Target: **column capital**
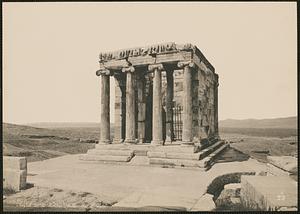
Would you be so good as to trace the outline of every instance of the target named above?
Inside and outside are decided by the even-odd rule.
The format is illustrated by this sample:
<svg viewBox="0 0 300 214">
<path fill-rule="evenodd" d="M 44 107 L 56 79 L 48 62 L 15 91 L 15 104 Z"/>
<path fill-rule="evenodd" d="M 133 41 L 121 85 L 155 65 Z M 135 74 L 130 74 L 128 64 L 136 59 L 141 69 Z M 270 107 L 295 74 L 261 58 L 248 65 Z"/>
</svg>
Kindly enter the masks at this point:
<svg viewBox="0 0 300 214">
<path fill-rule="evenodd" d="M 135 69 L 133 66 L 127 66 L 129 67 L 124 67 L 122 68 L 122 72 L 127 73 L 129 72 L 132 73 L 136 70 Z"/>
<path fill-rule="evenodd" d="M 97 76 L 104 75 L 112 75 L 112 72 L 109 70 L 105 68 L 103 69 L 104 68 L 97 70 L 96 73 Z"/>
<path fill-rule="evenodd" d="M 156 69 L 160 70 L 158 71 L 164 70 L 164 68 L 162 64 L 151 64 L 148 66 L 148 70 L 151 72 L 155 70 Z"/>
<path fill-rule="evenodd" d="M 186 66 L 188 66 L 192 68 L 195 68 L 195 63 L 191 61 L 181 61 L 179 62 L 178 62 L 177 66 L 180 68 L 182 68 Z"/>
</svg>

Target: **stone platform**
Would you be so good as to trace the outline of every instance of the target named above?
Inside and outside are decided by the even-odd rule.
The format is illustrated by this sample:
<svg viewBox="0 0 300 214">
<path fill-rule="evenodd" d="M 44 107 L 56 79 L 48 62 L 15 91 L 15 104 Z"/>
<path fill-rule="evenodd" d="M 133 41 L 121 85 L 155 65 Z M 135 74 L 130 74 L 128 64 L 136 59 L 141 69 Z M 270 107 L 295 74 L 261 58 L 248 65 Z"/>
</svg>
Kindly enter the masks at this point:
<svg viewBox="0 0 300 214">
<path fill-rule="evenodd" d="M 105 163 L 114 162 L 135 162 L 134 159 L 138 156 L 144 156 L 148 159 L 147 163 L 151 165 L 156 165 L 166 167 L 187 167 L 198 168 L 204 170 L 208 170 L 214 163 L 215 158 L 229 147 L 229 144 L 225 144 L 225 142 L 220 140 L 221 141 L 215 141 L 209 142 L 204 145 L 199 144 L 199 145 L 184 146 L 177 142 L 173 144 L 162 145 L 140 144 L 128 144 L 124 143 L 120 144 L 97 144 L 95 149 L 91 149 L 85 154 L 80 156 L 80 160 L 91 161 L 100 161 Z"/>
<path fill-rule="evenodd" d="M 105 201 L 118 201 L 113 207 L 128 207 L 127 211 L 132 207 L 140 208 L 145 206 L 168 207 L 180 207 L 189 210 L 194 207 L 205 193 L 208 186 L 215 178 L 221 175 L 230 173 L 241 172 L 264 171 L 267 166 L 252 159 L 243 162 L 217 163 L 208 171 L 204 172 L 195 168 L 166 168 L 136 165 L 131 165 L 135 158 L 147 158 L 147 156 L 136 156 L 129 162 L 118 164 L 105 164 L 99 161 L 83 161 L 79 160 L 79 155 L 68 155 L 42 161 L 32 162 L 28 164 L 28 183 L 32 183 L 35 187 L 42 187 L 55 188 L 80 192 L 88 192 L 97 195 Z"/>
</svg>

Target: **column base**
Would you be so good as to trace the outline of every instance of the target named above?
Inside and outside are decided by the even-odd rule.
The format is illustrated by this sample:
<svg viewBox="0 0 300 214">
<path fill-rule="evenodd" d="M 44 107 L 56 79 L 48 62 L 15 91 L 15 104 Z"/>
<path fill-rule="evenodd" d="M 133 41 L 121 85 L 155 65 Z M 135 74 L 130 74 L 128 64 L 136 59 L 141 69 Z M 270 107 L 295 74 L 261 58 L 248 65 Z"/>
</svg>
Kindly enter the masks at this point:
<svg viewBox="0 0 300 214">
<path fill-rule="evenodd" d="M 114 139 L 112 143 L 113 144 L 120 144 L 124 142 L 124 140 L 122 139 Z"/>
<path fill-rule="evenodd" d="M 138 139 L 138 143 L 140 144 L 144 144 L 145 143 L 145 139 Z"/>
<path fill-rule="evenodd" d="M 169 144 L 167 145 L 172 144 L 172 140 L 167 138 L 168 139 L 166 139 L 164 144 Z"/>
<path fill-rule="evenodd" d="M 111 140 L 100 140 L 98 144 L 111 144 L 112 143 Z"/>
<path fill-rule="evenodd" d="M 164 141 L 160 140 L 152 140 L 151 143 L 151 145 L 157 146 L 165 144 L 164 143 Z"/>
<path fill-rule="evenodd" d="M 138 143 L 136 139 L 125 139 L 124 143 L 131 144 L 137 144 Z"/>
</svg>

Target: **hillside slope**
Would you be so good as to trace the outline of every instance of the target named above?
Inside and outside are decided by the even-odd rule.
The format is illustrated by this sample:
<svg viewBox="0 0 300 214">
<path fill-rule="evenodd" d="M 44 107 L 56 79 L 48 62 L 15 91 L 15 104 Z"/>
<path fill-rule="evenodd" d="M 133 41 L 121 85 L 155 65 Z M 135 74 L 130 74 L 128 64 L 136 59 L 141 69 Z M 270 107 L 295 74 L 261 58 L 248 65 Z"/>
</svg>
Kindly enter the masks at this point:
<svg viewBox="0 0 300 214">
<path fill-rule="evenodd" d="M 29 162 L 34 161 L 42 160 L 59 156 L 69 154 L 86 153 L 87 149 L 94 148 L 94 143 L 87 143 L 86 139 L 90 139 L 91 133 L 93 131 L 88 131 L 81 134 L 82 130 L 56 130 L 52 129 L 38 128 L 22 125 L 11 124 L 7 123 L 2 123 L 3 137 L 3 155 L 16 156 L 25 156 Z"/>
<path fill-rule="evenodd" d="M 287 117 L 285 118 L 262 119 L 247 119 L 241 120 L 231 119 L 223 120 L 219 121 L 219 127 L 224 128 L 271 128 L 290 129 L 297 129 L 297 117 Z"/>
</svg>

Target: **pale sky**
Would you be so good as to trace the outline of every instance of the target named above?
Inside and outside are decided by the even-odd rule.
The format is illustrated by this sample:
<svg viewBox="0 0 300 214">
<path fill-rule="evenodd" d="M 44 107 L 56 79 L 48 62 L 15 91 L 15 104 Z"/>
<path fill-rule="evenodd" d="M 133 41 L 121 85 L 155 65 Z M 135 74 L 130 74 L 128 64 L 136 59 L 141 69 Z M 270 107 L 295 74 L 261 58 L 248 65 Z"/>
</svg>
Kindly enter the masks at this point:
<svg viewBox="0 0 300 214">
<path fill-rule="evenodd" d="M 37 3 L 2 3 L 3 9 L 3 121 L 13 123 L 48 122 L 100 122 L 100 82 L 95 73 L 99 67 L 98 60 L 99 52 L 149 45 L 165 42 L 192 43 L 200 49 L 215 68 L 219 76 L 219 119 L 271 118 L 293 116 L 297 116 L 297 47 L 296 2 L 285 3 L 281 2 L 213 3 L 196 2 L 182 3 L 144 3 L 76 3 L 41 2 Z M 114 82 L 111 80 L 111 94 L 114 95 Z M 111 121 L 115 117 L 111 109 Z M 114 100 L 112 95 L 111 106 Z"/>
</svg>

